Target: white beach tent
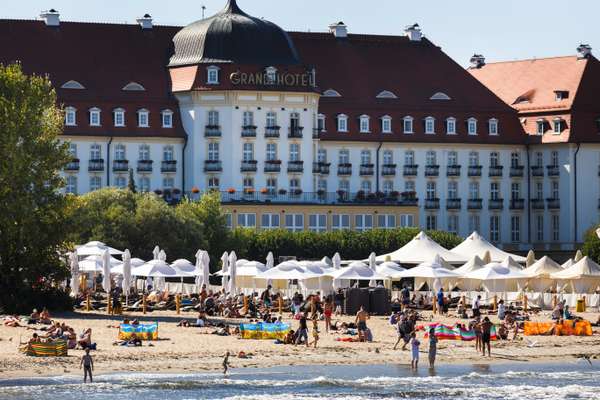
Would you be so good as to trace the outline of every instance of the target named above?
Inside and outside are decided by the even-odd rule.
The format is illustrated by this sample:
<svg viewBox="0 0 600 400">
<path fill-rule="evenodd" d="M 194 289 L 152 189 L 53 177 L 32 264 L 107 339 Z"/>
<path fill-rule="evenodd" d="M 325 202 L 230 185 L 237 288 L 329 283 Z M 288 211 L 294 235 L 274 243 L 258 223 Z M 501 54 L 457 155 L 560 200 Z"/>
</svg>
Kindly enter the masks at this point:
<svg viewBox="0 0 600 400">
<path fill-rule="evenodd" d="M 600 284 L 600 266 L 587 256 L 586 256 L 570 267 L 559 272 L 552 274 L 551 278 L 569 283 L 570 289 L 573 293 L 593 293 Z"/>
<path fill-rule="evenodd" d="M 141 277 L 164 278 L 178 277 L 176 270 L 165 261 L 157 259 L 158 260 L 152 260 L 138 267 L 132 269 L 132 276 Z"/>
<path fill-rule="evenodd" d="M 297 264 L 307 272 L 317 275 L 316 277 L 304 279 L 300 282 L 302 287 L 307 290 L 316 290 L 327 293 L 331 291 L 333 287 L 333 278 L 327 274 L 334 271 L 328 265 L 321 261 L 302 261 Z"/>
<path fill-rule="evenodd" d="M 76 252 L 79 257 L 94 256 L 102 256 L 107 249 L 110 255 L 119 255 L 123 254 L 123 252 L 108 246 L 102 242 L 98 241 L 92 241 L 82 245 L 76 246 Z"/>
<path fill-rule="evenodd" d="M 478 270 L 484 267 L 485 263 L 478 255 L 474 255 L 469 261 L 462 266 L 452 271 L 462 276 L 457 282 L 453 285 L 458 287 L 464 291 L 474 291 L 478 290 L 480 286 L 480 282 L 465 278 L 465 275 Z"/>
<path fill-rule="evenodd" d="M 433 240 L 424 232 L 420 232 L 419 234 L 403 247 L 391 253 L 378 256 L 375 260 L 380 261 L 391 261 L 398 262 L 402 264 L 420 264 L 431 260 L 436 256 L 440 256 L 447 262 L 451 264 L 465 264 L 471 255 L 467 256 L 458 254 L 444 248 Z"/>
<path fill-rule="evenodd" d="M 550 278 L 552 274 L 562 271 L 561 266 L 546 255 L 527 268 L 522 271 L 528 278 L 527 286 L 532 292 L 541 293 L 551 288 L 555 287 L 555 279 Z"/>
<path fill-rule="evenodd" d="M 111 274 L 116 275 L 124 275 L 124 265 L 126 250 L 123 256 L 123 262 L 120 262 L 112 267 L 111 268 Z M 138 267 L 146 263 L 145 261 L 138 258 L 131 258 L 130 261 L 130 265 L 131 269 Z"/>
<path fill-rule="evenodd" d="M 561 269 L 567 269 L 573 265 L 575 264 L 575 262 L 573 258 L 571 258 L 566 261 L 566 262 L 561 265 Z"/>
<path fill-rule="evenodd" d="M 521 272 L 524 270 L 523 265 L 519 264 L 518 262 L 514 260 L 512 256 L 507 256 L 500 264 L 505 267 L 516 271 Z"/>
<path fill-rule="evenodd" d="M 333 279 L 333 285 L 335 290 L 345 287 L 335 286 L 339 283 L 343 283 L 349 285 L 350 281 L 375 281 L 380 280 L 384 281 L 388 279 L 384 276 L 380 275 L 366 264 L 359 261 L 354 261 L 348 266 L 329 273 L 329 274 Z"/>
<path fill-rule="evenodd" d="M 267 270 L 266 265 L 260 262 L 256 261 L 246 261 L 241 264 L 237 264 L 236 272 L 237 278 L 237 287 L 245 289 L 255 289 L 259 288 L 263 289 L 267 287 L 267 281 L 264 279 L 255 279 L 257 275 Z"/>
<path fill-rule="evenodd" d="M 85 258 L 78 263 L 79 267 L 79 272 L 90 272 L 103 273 L 103 255 L 93 255 Z M 116 266 L 122 263 L 120 260 L 111 257 L 110 262 L 111 266 Z"/>
<path fill-rule="evenodd" d="M 481 286 L 488 292 L 496 293 L 503 292 L 513 292 L 518 291 L 526 281 L 527 277 L 523 272 L 499 263 L 491 263 L 486 265 L 482 268 L 471 272 L 463 276 L 467 279 L 481 282 Z"/>
<path fill-rule="evenodd" d="M 317 278 L 322 275 L 307 271 L 307 269 L 302 267 L 297 261 L 289 260 L 281 263 L 272 268 L 261 273 L 256 276 L 257 279 L 263 279 L 271 282 L 274 289 L 288 289 L 290 281 L 295 280 L 300 281 L 313 278 Z"/>
<path fill-rule="evenodd" d="M 402 278 L 398 275 L 402 272 L 407 270 L 398 264 L 391 261 L 387 261 L 380 264 L 376 265 L 375 271 L 381 276 L 383 276 L 391 281 L 395 280 L 399 280 Z"/>
<path fill-rule="evenodd" d="M 456 281 L 460 276 L 455 272 L 444 267 L 444 260 L 439 255 L 435 255 L 430 261 L 424 262 L 413 268 L 407 270 L 397 275 L 402 278 L 415 278 L 415 290 L 420 289 L 426 282 L 430 290 L 436 291 L 442 286 Z"/>
<path fill-rule="evenodd" d="M 450 250 L 454 253 L 467 257 L 467 259 L 475 255 L 477 255 L 483 259 L 485 253 L 488 251 L 491 257 L 491 262 L 500 262 L 504 260 L 509 256 L 519 263 L 526 263 L 526 257 L 524 257 L 512 254 L 499 249 L 485 239 L 477 232 L 473 232 L 470 236 L 465 239 L 462 243 Z"/>
<path fill-rule="evenodd" d="M 175 269 L 177 276 L 182 278 L 187 277 L 195 277 L 201 274 L 201 269 L 199 268 L 188 260 L 184 259 L 178 259 L 171 263 L 171 267 Z"/>
</svg>

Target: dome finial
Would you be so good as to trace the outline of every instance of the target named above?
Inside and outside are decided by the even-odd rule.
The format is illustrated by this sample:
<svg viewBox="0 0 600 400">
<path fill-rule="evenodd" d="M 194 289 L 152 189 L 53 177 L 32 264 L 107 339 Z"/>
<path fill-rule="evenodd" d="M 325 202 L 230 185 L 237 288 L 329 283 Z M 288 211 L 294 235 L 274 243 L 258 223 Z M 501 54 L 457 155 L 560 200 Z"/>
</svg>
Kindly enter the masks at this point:
<svg viewBox="0 0 600 400">
<path fill-rule="evenodd" d="M 243 12 L 239 7 L 236 2 L 236 0 L 228 0 L 227 4 L 224 11 L 230 13 L 243 13 Z"/>
</svg>

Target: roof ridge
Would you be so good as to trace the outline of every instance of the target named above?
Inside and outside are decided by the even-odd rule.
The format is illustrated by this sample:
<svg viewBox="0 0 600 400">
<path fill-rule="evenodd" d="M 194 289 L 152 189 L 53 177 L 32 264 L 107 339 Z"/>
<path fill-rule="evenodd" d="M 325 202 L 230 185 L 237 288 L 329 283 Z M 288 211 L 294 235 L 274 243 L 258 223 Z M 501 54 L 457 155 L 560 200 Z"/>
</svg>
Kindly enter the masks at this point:
<svg viewBox="0 0 600 400">
<path fill-rule="evenodd" d="M 507 60 L 492 62 L 486 62 L 485 66 L 486 65 L 506 64 L 511 63 L 522 63 L 536 61 L 543 61 L 559 59 L 576 58 L 578 57 L 575 55 L 566 55 L 564 56 L 553 56 L 537 58 L 530 58 L 515 60 Z"/>
<path fill-rule="evenodd" d="M 121 26 L 130 26 L 132 27 L 139 26 L 139 24 L 135 22 L 94 21 L 83 21 L 61 20 L 59 24 L 69 24 L 96 25 L 100 25 L 104 26 L 108 25 Z M 39 19 L 17 18 L 0 18 L 0 22 L 36 22 L 43 23 L 43 21 Z M 153 27 L 176 28 L 182 28 L 185 26 L 173 25 L 154 24 Z"/>
</svg>

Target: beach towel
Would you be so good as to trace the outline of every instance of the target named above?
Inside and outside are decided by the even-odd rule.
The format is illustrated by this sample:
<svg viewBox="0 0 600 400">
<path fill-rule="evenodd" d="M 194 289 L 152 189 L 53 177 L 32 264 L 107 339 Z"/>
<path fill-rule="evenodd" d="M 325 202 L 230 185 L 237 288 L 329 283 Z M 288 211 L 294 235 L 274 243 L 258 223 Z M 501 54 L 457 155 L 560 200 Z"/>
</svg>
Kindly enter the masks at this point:
<svg viewBox="0 0 600 400">
<path fill-rule="evenodd" d="M 475 331 L 473 329 L 469 330 L 463 329 L 457 326 L 451 326 L 440 324 L 436 324 L 434 325 L 429 325 L 435 327 L 435 336 L 440 340 L 450 340 L 471 341 L 476 339 Z M 495 326 L 492 326 L 490 333 L 491 340 L 497 340 L 497 335 Z M 427 338 L 429 337 L 429 332 L 426 332 L 424 337 Z"/>
<path fill-rule="evenodd" d="M 132 325 L 128 324 L 121 324 L 119 328 L 119 332 L 118 336 L 119 340 L 130 340 L 134 333 L 138 339 L 143 340 L 151 341 L 158 340 L 158 322 L 155 323 L 149 324 Z"/>
<path fill-rule="evenodd" d="M 592 328 L 589 321 L 578 321 L 566 320 L 560 324 L 552 322 L 540 322 L 524 321 L 524 336 L 548 335 L 554 327 L 556 328 L 553 333 L 553 335 L 560 336 L 592 336 Z"/>
<path fill-rule="evenodd" d="M 20 350 L 24 353 L 29 356 L 40 357 L 66 357 L 68 352 L 67 347 L 67 342 L 63 340 L 56 340 L 56 341 L 45 343 L 32 343 L 23 345 Z"/>
<path fill-rule="evenodd" d="M 271 340 L 280 339 L 278 340 L 283 340 L 289 331 L 291 325 L 283 323 L 282 324 L 264 323 L 257 323 L 255 324 L 240 324 L 240 333 L 242 339 Z"/>
</svg>

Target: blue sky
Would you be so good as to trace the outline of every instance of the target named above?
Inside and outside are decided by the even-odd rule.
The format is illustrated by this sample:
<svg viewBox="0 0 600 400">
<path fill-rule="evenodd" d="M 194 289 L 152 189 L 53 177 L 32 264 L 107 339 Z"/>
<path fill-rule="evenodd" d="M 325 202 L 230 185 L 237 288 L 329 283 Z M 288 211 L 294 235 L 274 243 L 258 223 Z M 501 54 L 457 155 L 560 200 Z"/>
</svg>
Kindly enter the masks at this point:
<svg viewBox="0 0 600 400">
<path fill-rule="evenodd" d="M 483 53 L 491 61 L 575 54 L 576 47 L 582 42 L 588 43 L 600 53 L 600 25 L 597 21 L 600 10 L 600 1 L 595 0 L 350 0 L 238 0 L 239 6 L 252 15 L 269 19 L 287 30 L 324 31 L 331 22 L 342 20 L 348 25 L 350 33 L 402 34 L 404 26 L 417 22 L 421 25 L 424 34 L 462 65 L 467 65 L 469 57 L 475 52 Z M 133 23 L 137 17 L 148 11 L 159 25 L 184 25 L 201 18 L 201 6 L 206 5 L 206 16 L 210 15 L 222 8 L 227 0 L 28 0 L 24 1 L 4 0 L 0 12 L 0 18 L 33 19 L 43 10 L 55 7 L 60 13 L 63 20 Z"/>
</svg>

